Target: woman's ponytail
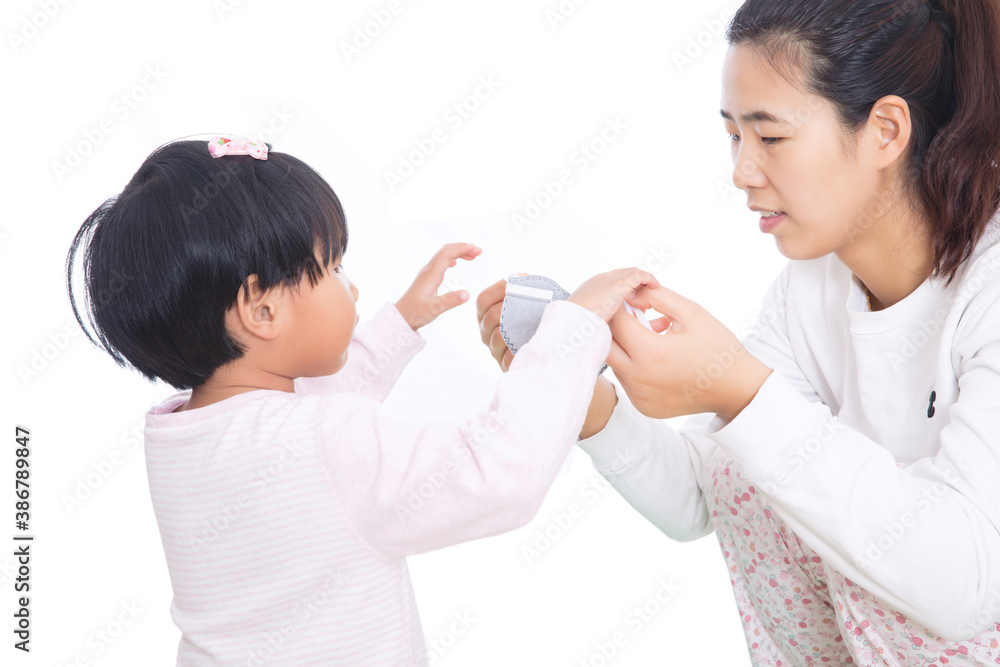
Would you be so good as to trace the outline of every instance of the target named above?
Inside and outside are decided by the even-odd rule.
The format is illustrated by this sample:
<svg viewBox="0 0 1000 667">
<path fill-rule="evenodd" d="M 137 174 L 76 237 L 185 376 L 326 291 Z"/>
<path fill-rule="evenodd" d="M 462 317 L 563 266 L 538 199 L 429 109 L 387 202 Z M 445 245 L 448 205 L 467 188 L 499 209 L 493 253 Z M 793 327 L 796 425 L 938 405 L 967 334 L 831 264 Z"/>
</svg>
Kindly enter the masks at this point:
<svg viewBox="0 0 1000 667">
<path fill-rule="evenodd" d="M 919 191 L 927 214 L 933 225 L 938 273 L 951 277 L 970 253 L 991 219 L 1000 208 L 1000 68 L 1000 0 L 932 0 L 932 5 L 938 5 L 949 25 L 953 50 L 953 114 L 932 139 L 921 167 Z"/>
</svg>

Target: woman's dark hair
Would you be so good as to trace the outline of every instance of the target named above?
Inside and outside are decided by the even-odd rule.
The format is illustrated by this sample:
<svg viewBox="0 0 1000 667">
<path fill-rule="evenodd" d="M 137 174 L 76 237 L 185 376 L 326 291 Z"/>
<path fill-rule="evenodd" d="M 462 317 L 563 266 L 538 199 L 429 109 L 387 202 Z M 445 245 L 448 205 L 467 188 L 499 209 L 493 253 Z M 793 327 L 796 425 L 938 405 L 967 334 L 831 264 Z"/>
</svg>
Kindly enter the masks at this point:
<svg viewBox="0 0 1000 667">
<path fill-rule="evenodd" d="M 726 36 L 731 45 L 750 45 L 761 50 L 773 64 L 799 66 L 809 91 L 831 101 L 842 125 L 850 134 L 862 130 L 875 103 L 886 95 L 898 95 L 909 104 L 913 129 L 905 174 L 906 184 L 931 227 L 935 257 L 935 272 L 951 281 L 961 264 L 968 258 L 992 217 L 1000 208 L 1000 52 L 1000 2 L 996 0 L 747 0 L 733 17 Z"/>
<path fill-rule="evenodd" d="M 146 159 L 121 193 L 105 201 L 87 218 L 73 240 L 67 260 L 67 281 L 74 314 L 90 340 L 108 352 L 122 366 L 129 364 L 151 380 L 158 378 L 181 390 L 202 385 L 217 368 L 242 356 L 243 350 L 226 330 L 225 315 L 252 274 L 263 291 L 277 285 L 297 286 L 305 275 L 315 285 L 327 264 L 345 253 L 348 237 L 344 213 L 336 194 L 320 175 L 303 162 L 287 154 L 269 152 L 265 161 L 244 154 L 211 158 L 205 141 L 178 141 L 161 146 Z M 74 267 L 77 254 L 81 253 L 86 306 L 74 294 Z M 80 310 L 85 311 L 92 333 L 84 323 Z"/>
</svg>

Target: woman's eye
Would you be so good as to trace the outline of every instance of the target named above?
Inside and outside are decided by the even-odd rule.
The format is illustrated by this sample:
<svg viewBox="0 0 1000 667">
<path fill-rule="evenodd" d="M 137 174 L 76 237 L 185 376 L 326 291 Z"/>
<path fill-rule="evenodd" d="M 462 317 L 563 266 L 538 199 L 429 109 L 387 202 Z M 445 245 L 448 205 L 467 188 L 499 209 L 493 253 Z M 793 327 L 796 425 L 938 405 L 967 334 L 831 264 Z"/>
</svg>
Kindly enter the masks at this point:
<svg viewBox="0 0 1000 667">
<path fill-rule="evenodd" d="M 728 136 L 732 142 L 738 142 L 740 139 L 739 135 L 735 134 L 729 134 Z"/>
<path fill-rule="evenodd" d="M 338 264 L 333 270 L 334 273 L 341 273 L 343 266 L 342 264 Z"/>
<path fill-rule="evenodd" d="M 762 137 L 761 140 L 764 144 L 769 145 L 774 145 L 780 142 L 783 138 L 767 137 Z"/>
</svg>

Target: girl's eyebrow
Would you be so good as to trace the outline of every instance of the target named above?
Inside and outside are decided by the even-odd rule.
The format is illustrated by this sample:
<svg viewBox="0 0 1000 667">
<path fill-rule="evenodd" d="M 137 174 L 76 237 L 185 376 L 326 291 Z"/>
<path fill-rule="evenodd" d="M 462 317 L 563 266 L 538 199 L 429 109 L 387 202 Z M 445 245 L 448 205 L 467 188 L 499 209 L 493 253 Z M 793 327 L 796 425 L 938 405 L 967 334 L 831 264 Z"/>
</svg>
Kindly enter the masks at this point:
<svg viewBox="0 0 1000 667">
<path fill-rule="evenodd" d="M 761 110 L 747 113 L 741 116 L 741 120 L 748 123 L 759 122 L 781 123 L 782 121 L 769 112 Z M 733 116 L 724 109 L 720 110 L 720 114 L 725 120 L 734 121 Z"/>
</svg>

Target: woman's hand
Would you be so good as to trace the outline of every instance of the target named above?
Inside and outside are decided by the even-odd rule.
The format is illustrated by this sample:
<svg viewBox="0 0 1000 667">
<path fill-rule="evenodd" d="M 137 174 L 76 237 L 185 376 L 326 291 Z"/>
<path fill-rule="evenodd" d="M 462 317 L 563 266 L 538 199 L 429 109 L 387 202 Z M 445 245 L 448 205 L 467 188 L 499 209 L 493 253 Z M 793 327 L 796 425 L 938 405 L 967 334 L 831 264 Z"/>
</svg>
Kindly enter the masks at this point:
<svg viewBox="0 0 1000 667">
<path fill-rule="evenodd" d="M 456 243 L 443 246 L 419 273 L 411 286 L 395 305 L 397 309 L 412 329 L 416 330 L 432 322 L 441 314 L 467 301 L 469 296 L 468 292 L 461 290 L 438 295 L 437 291 L 443 282 L 444 274 L 447 269 L 456 265 L 458 259 L 471 260 L 481 254 L 482 249 L 470 243 Z"/>
<path fill-rule="evenodd" d="M 609 364 L 635 407 L 642 413 L 655 418 L 665 418 L 712 411 L 729 422 L 751 402 L 771 370 L 748 352 L 732 332 L 699 305 L 664 287 L 641 289 L 630 302 L 641 309 L 652 308 L 666 316 L 651 321 L 653 333 L 646 329 L 631 315 L 620 311 L 610 323 L 613 339 Z"/>
</svg>

